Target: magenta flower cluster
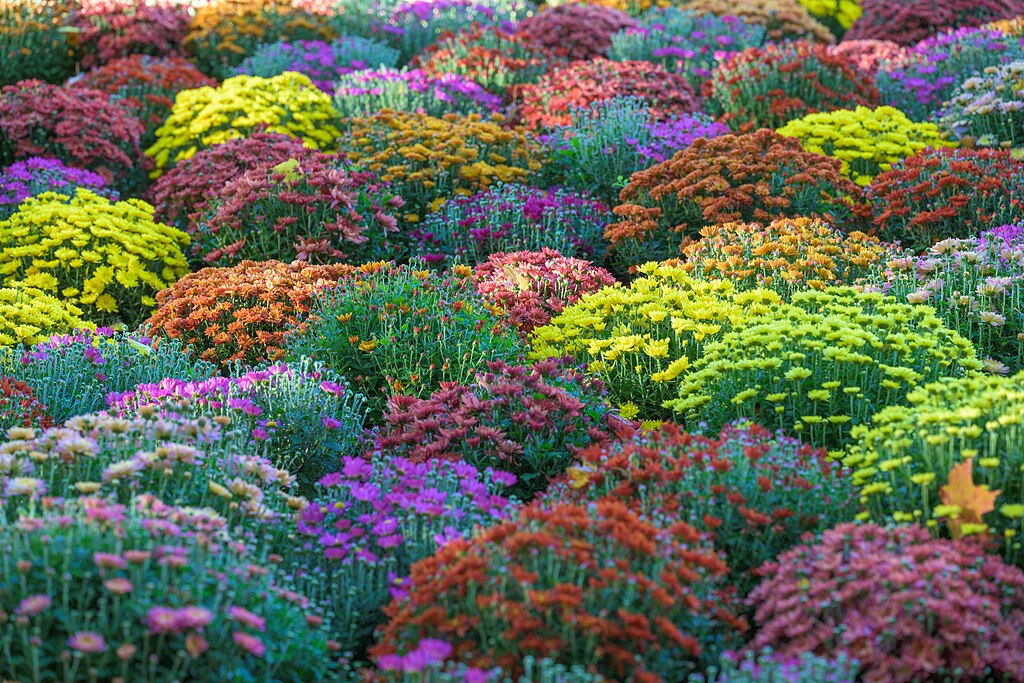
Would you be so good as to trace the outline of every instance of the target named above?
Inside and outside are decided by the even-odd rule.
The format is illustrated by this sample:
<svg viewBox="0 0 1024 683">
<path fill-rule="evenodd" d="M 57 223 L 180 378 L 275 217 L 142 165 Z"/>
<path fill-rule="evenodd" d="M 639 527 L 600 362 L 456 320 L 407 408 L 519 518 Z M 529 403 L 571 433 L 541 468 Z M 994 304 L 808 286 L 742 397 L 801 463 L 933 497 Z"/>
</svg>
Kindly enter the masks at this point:
<svg viewBox="0 0 1024 683">
<path fill-rule="evenodd" d="M 66 165 L 57 159 L 38 157 L 30 157 L 0 170 L 0 220 L 7 218 L 23 200 L 47 192 L 58 192 L 72 195 L 77 187 L 85 188 L 112 199 L 118 199 L 117 192 L 107 187 L 107 183 L 102 176 L 94 172 Z"/>
</svg>

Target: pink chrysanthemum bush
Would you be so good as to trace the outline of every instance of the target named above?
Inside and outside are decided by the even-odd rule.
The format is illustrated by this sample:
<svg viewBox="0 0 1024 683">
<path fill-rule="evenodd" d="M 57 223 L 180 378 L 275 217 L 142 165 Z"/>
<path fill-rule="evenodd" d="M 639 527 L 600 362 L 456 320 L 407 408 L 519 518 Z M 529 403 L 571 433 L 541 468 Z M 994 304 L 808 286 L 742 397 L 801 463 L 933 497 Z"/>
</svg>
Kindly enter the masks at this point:
<svg viewBox="0 0 1024 683">
<path fill-rule="evenodd" d="M 574 3 L 546 9 L 519 22 L 516 27 L 517 33 L 529 41 L 553 50 L 558 55 L 574 60 L 587 60 L 605 56 L 612 44 L 612 36 L 620 31 L 639 28 L 639 23 L 626 13 L 613 7 L 584 3 Z"/>
<path fill-rule="evenodd" d="M 862 0 L 863 13 L 854 23 L 845 36 L 846 40 L 880 39 L 892 41 L 905 46 L 912 46 L 928 37 L 951 29 L 976 26 L 1024 14 L 1024 4 L 1019 0 Z"/>
<path fill-rule="evenodd" d="M 133 0 L 77 0 L 75 10 L 67 21 L 76 30 L 72 34 L 76 47 L 81 54 L 81 65 L 86 68 L 105 65 L 120 58 L 136 54 L 159 56 L 177 56 L 183 53 L 183 43 L 191 20 L 187 4 L 163 1 L 139 2 Z"/>
<path fill-rule="evenodd" d="M 860 662 L 863 680 L 885 683 L 908 683 L 927 680 L 1014 680 L 1024 669 L 1024 654 L 1019 636 L 1024 630 L 1024 572 L 985 552 L 984 546 L 970 540 L 935 539 L 921 526 L 886 528 L 870 525 L 845 524 L 825 532 L 819 541 L 791 550 L 761 569 L 766 579 L 750 596 L 749 603 L 755 607 L 753 649 L 769 646 L 784 655 L 799 656 L 807 652 L 829 657 L 843 651 Z"/>
<path fill-rule="evenodd" d="M 271 580 L 271 570 L 259 565 L 231 535 L 226 519 L 209 510 L 168 505 L 147 492 L 126 506 L 97 498 L 72 499 L 37 507 L 12 524 L 0 526 L 1 567 L 8 583 L 0 594 L 0 670 L 17 680 L 118 681 L 153 683 L 171 680 L 214 680 L 241 670 L 260 679 L 294 683 L 323 679 L 331 674 L 338 657 L 330 651 L 327 626 L 305 598 Z"/>
<path fill-rule="evenodd" d="M 493 305 L 505 311 L 505 318 L 525 334 L 529 334 L 535 328 L 547 325 L 553 317 L 586 295 L 615 284 L 616 280 L 610 272 L 588 261 L 564 256 L 556 251 L 546 248 L 540 251 L 524 251 L 494 254 L 475 268 L 473 277 L 477 290 Z"/>
</svg>

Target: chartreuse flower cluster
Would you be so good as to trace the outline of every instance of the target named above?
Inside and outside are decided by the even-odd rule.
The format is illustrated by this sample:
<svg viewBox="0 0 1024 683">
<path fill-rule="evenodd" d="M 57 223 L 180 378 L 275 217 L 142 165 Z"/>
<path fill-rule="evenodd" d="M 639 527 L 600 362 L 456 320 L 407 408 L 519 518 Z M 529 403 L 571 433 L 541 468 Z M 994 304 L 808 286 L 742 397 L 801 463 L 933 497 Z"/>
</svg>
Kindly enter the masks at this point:
<svg viewBox="0 0 1024 683">
<path fill-rule="evenodd" d="M 782 299 L 774 292 L 763 290 L 743 292 L 726 280 L 702 281 L 691 277 L 681 268 L 650 263 L 638 268 L 641 276 L 628 287 L 606 287 L 568 307 L 548 324 L 533 331 L 531 358 L 535 359 L 573 356 L 606 383 L 610 400 L 618 405 L 624 417 L 662 418 L 671 416 L 671 412 L 663 409 L 662 403 L 676 395 L 679 379 L 691 364 L 703 355 L 705 347 L 722 333 L 748 316 L 767 312 Z"/>
<path fill-rule="evenodd" d="M 382 181 L 391 183 L 394 191 L 406 200 L 406 222 L 417 223 L 429 210 L 435 210 L 451 195 L 468 195 L 487 188 L 495 182 L 524 183 L 541 168 L 544 159 L 540 146 L 523 127 L 501 127 L 504 120 L 499 114 L 487 120 L 476 113 L 461 117 L 451 114 L 439 118 L 423 114 L 402 113 L 385 110 L 371 117 L 346 119 L 344 135 L 340 142 L 350 161 L 379 174 Z"/>
<path fill-rule="evenodd" d="M 156 302 L 154 295 L 189 271 L 182 249 L 189 241 L 187 234 L 153 220 L 153 207 L 137 199 L 113 202 L 88 190 L 79 189 L 74 196 L 46 193 L 25 201 L 9 219 L 0 223 L 0 277 L 6 285 L 18 282 L 54 295 L 82 310 L 84 317 L 97 323 L 139 322 Z"/>
<path fill-rule="evenodd" d="M 177 96 L 170 115 L 164 124 L 156 130 L 156 141 L 145 153 L 154 160 L 155 168 L 150 177 L 159 177 L 167 167 L 178 161 L 191 158 L 201 149 L 235 138 L 244 137 L 258 127 L 265 126 L 268 131 L 286 134 L 302 139 L 307 146 L 320 149 L 330 146 L 341 135 L 332 121 L 336 116 L 329 96 L 314 85 L 307 76 L 293 72 L 286 72 L 272 78 L 263 78 L 244 75 L 226 79 L 219 87 L 205 87 L 182 91 Z"/>
<path fill-rule="evenodd" d="M 807 9 L 809 13 L 830 28 L 835 34 L 840 35 L 850 28 L 861 15 L 863 11 L 860 0 L 800 0 L 801 4 Z"/>
<path fill-rule="evenodd" d="M 766 427 L 781 429 L 817 447 L 839 450 L 847 444 L 850 428 L 866 423 L 881 407 L 904 404 L 907 394 L 924 383 L 982 368 L 969 341 L 943 325 L 933 309 L 902 303 L 878 293 L 862 293 L 847 287 L 794 293 L 790 304 L 775 305 L 759 317 L 750 316 L 706 345 L 678 387 L 678 399 L 665 403 L 692 424 L 707 423 L 712 430 L 738 418 L 755 418 Z"/>
<path fill-rule="evenodd" d="M 908 405 L 889 407 L 877 413 L 871 423 L 851 431 L 856 440 L 844 462 L 853 469 L 854 483 L 859 486 L 865 516 L 882 523 L 923 523 L 937 533 L 959 536 L 982 535 L 999 542 L 1006 561 L 1024 567 L 1024 449 L 1020 448 L 1024 435 L 1024 373 L 1010 377 L 977 375 L 955 380 L 947 379 L 923 387 L 907 396 Z M 968 486 L 958 485 L 959 495 L 950 495 L 956 468 L 962 471 L 967 464 Z"/>
<path fill-rule="evenodd" d="M 20 344 L 33 344 L 46 340 L 50 335 L 90 326 L 89 322 L 80 318 L 81 310 L 62 301 L 40 290 L 21 285 L 0 287 L 0 348 Z"/>
<path fill-rule="evenodd" d="M 843 173 L 862 186 L 867 186 L 877 174 L 891 169 L 892 165 L 929 147 L 952 147 L 957 145 L 946 140 L 934 123 L 914 123 L 902 112 L 892 107 L 884 106 L 873 109 L 859 106 L 853 110 L 840 110 L 812 114 L 790 122 L 778 129 L 778 134 L 799 139 L 806 150 L 838 158 L 842 163 Z"/>
</svg>

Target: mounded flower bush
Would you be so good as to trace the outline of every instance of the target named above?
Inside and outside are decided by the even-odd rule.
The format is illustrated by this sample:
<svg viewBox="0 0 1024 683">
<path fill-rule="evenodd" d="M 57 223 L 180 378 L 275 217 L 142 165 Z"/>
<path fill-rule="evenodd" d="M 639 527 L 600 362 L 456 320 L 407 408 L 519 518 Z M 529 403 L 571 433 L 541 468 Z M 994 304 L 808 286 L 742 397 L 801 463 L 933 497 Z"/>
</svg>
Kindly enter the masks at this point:
<svg viewBox="0 0 1024 683">
<path fill-rule="evenodd" d="M 850 229 L 857 225 L 856 217 L 864 211 L 861 191 L 840 173 L 841 165 L 838 161 L 805 149 L 797 142 L 767 129 L 743 135 L 727 135 L 712 139 L 700 139 L 665 162 L 633 174 L 620 196 L 620 203 L 613 211 L 621 219 L 607 228 L 605 236 L 620 263 L 630 265 L 678 256 L 680 248 L 707 226 L 728 222 L 766 222 L 777 219 L 804 216 L 820 217 Z"/>
<path fill-rule="evenodd" d="M 313 84 L 328 94 L 333 94 L 336 83 L 341 76 L 362 70 L 396 66 L 399 56 L 398 52 L 383 42 L 358 36 L 342 36 L 330 42 L 318 40 L 301 40 L 293 43 L 282 41 L 262 44 L 236 68 L 234 75 L 247 75 L 268 78 L 287 72 L 301 73 L 309 77 Z"/>
<path fill-rule="evenodd" d="M 522 20 L 516 26 L 516 32 L 527 40 L 551 50 L 560 56 L 573 60 L 587 60 L 604 57 L 612 43 L 612 36 L 622 30 L 639 27 L 637 21 L 624 12 L 610 7 L 580 3 L 572 3 L 546 9 Z"/>
<path fill-rule="evenodd" d="M 879 39 L 864 39 L 860 40 L 844 40 L 837 44 L 828 47 L 829 52 L 834 55 L 840 55 L 847 59 L 852 65 L 874 77 L 879 73 L 887 68 L 887 63 L 897 63 L 904 58 L 907 48 L 889 40 Z M 876 85 L 881 89 L 881 84 L 876 81 Z M 883 97 L 883 102 L 888 103 Z"/>
<path fill-rule="evenodd" d="M 497 113 L 502 104 L 501 98 L 487 91 L 479 84 L 457 73 L 429 73 L 419 69 L 376 68 L 348 74 L 337 79 L 334 90 L 334 107 L 343 118 L 374 116 L 384 110 L 441 117 L 449 115 L 480 114 L 487 115 Z"/>
<path fill-rule="evenodd" d="M 9 218 L 21 202 L 31 197 L 48 192 L 73 194 L 76 188 L 83 187 L 100 195 L 117 199 L 117 192 L 107 187 L 107 182 L 99 174 L 72 166 L 68 166 L 56 159 L 37 157 L 30 157 L 0 169 L 0 221 Z"/>
<path fill-rule="evenodd" d="M 932 35 L 960 27 L 979 26 L 989 22 L 1015 17 L 1024 13 L 1024 5 L 1018 0 L 861 0 L 863 14 L 853 25 L 845 37 L 850 40 L 871 39 L 891 40 L 902 45 L 912 46 Z"/>
<path fill-rule="evenodd" d="M 10 218 L 0 223 L 0 275 L 7 286 L 19 282 L 51 294 L 81 309 L 84 317 L 96 323 L 123 322 L 133 324 L 139 322 L 156 303 L 155 295 L 189 271 L 182 250 L 190 241 L 186 234 L 154 220 L 152 207 L 138 199 L 113 202 L 86 189 L 78 189 L 74 196 L 48 193 L 26 200 Z"/>
<path fill-rule="evenodd" d="M 970 76 L 958 85 L 943 108 L 941 126 L 957 139 L 983 147 L 1003 148 L 1010 147 L 1020 147 L 1024 142 L 1024 97 L 1020 93 L 1024 83 L 1024 60 L 1017 60 L 995 67 L 988 68 L 982 73 Z"/>
<path fill-rule="evenodd" d="M 67 4 L 72 11 L 66 22 L 74 29 L 72 37 L 83 68 L 107 66 L 112 61 L 137 54 L 159 57 L 180 56 L 190 19 L 188 9 L 180 4 L 165 2 L 141 4 L 128 0 L 110 0 L 88 1 Z"/>
<path fill-rule="evenodd" d="M 41 290 L 14 283 L 14 285 L 0 287 L 0 348 L 20 344 L 33 344 L 44 341 L 53 334 L 68 332 L 74 329 L 87 327 L 91 324 L 81 317 L 81 310 Z"/>
<path fill-rule="evenodd" d="M 0 25 L 3 29 L 0 33 L 0 86 L 13 84 L 23 80 L 36 79 L 51 83 L 60 83 L 75 73 L 76 54 L 69 32 L 62 30 L 68 7 L 59 3 L 45 4 L 22 0 L 11 0 L 0 7 Z"/>
<path fill-rule="evenodd" d="M 665 403 L 690 424 L 706 423 L 712 430 L 740 418 L 756 418 L 766 427 L 780 429 L 815 446 L 837 451 L 848 445 L 851 429 L 867 423 L 873 414 L 887 406 L 904 405 L 910 391 L 943 377 L 959 377 L 983 367 L 969 341 L 943 325 L 933 309 L 902 303 L 878 293 L 862 293 L 851 288 L 839 287 L 793 294 L 791 303 L 772 306 L 764 315 L 747 317 L 706 344 L 678 386 L 678 399 Z"/>
<path fill-rule="evenodd" d="M 980 678 L 1009 675 L 1024 666 L 1018 636 L 1024 625 L 1024 573 L 986 554 L 980 545 L 967 541 L 935 540 L 921 527 L 882 528 L 877 526 L 844 524 L 826 532 L 819 542 L 794 549 L 764 567 L 765 581 L 750 595 L 749 603 L 755 607 L 753 649 L 768 646 L 783 655 L 798 656 L 808 652 L 829 657 L 841 652 L 858 660 L 864 679 L 905 683 L 930 678 Z"/>
<path fill-rule="evenodd" d="M 863 10 L 861 4 L 863 0 L 799 0 L 814 18 L 822 22 L 835 34 L 840 37 L 845 34 L 862 14 Z"/>
<path fill-rule="evenodd" d="M 824 43 L 834 43 L 834 37 L 830 30 L 810 14 L 801 0 L 689 0 L 685 5 L 685 9 L 701 14 L 713 14 L 719 16 L 735 16 L 747 22 L 764 26 L 770 39 L 780 42 L 788 40 L 808 40 Z"/>
</svg>

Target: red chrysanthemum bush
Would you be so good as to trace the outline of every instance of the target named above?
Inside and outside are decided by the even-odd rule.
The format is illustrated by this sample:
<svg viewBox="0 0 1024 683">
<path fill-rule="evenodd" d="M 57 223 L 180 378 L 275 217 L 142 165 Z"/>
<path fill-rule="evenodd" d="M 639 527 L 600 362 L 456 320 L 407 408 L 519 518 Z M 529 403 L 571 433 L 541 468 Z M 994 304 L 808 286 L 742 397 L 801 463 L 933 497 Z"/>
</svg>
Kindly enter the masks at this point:
<svg viewBox="0 0 1024 683">
<path fill-rule="evenodd" d="M 86 68 L 106 64 L 116 59 L 135 54 L 143 54 L 155 56 L 176 56 L 182 53 L 184 39 L 191 21 L 187 5 L 164 2 L 139 2 L 132 0 L 84 0 L 73 14 L 70 23 L 77 31 L 73 37 L 80 51 L 82 66 Z"/>
<path fill-rule="evenodd" d="M 561 56 L 574 60 L 585 60 L 603 57 L 611 45 L 611 36 L 622 30 L 639 27 L 638 22 L 626 13 L 611 7 L 581 3 L 573 3 L 545 9 L 519 22 L 516 27 L 518 34 L 535 43 L 551 49 Z"/>
<path fill-rule="evenodd" d="M 715 69 L 707 85 L 707 104 L 732 130 L 747 131 L 759 128 L 777 128 L 792 120 L 814 113 L 861 106 L 874 107 L 878 102 L 878 92 L 868 74 L 851 66 L 845 57 L 831 54 L 826 46 L 804 42 L 795 42 L 751 48 L 733 55 Z"/>
<path fill-rule="evenodd" d="M 390 398 L 384 420 L 385 424 L 375 440 L 374 451 L 392 457 L 402 457 L 414 462 L 424 462 L 436 459 L 467 462 L 478 469 L 494 468 L 513 473 L 518 481 L 514 492 L 527 498 L 547 487 L 549 480 L 563 473 L 581 449 L 597 444 L 606 444 L 612 435 L 602 382 L 551 359 L 530 366 L 512 365 L 497 361 L 487 363 L 487 370 L 477 373 L 475 380 L 466 385 L 447 383 L 425 399 L 399 395 Z"/>
<path fill-rule="evenodd" d="M 885 62 L 894 62 L 903 58 L 909 49 L 890 40 L 878 39 L 864 39 L 862 40 L 844 40 L 836 45 L 827 48 L 830 53 L 841 57 L 848 61 L 851 65 L 869 74 L 873 77 L 881 70 Z"/>
<path fill-rule="evenodd" d="M 154 140 L 154 132 L 165 120 L 171 111 L 175 96 L 179 91 L 207 86 L 215 87 L 217 82 L 203 74 L 188 60 L 178 57 L 157 58 L 146 55 L 132 55 L 110 61 L 84 74 L 82 78 L 73 83 L 74 87 L 103 91 L 128 109 L 143 125 L 142 147 L 148 147 Z"/>
<path fill-rule="evenodd" d="M 941 148 L 925 150 L 904 160 L 891 170 L 878 175 L 869 187 L 868 193 L 874 212 L 874 227 L 881 239 L 898 242 L 919 252 L 946 238 L 971 238 L 988 229 L 1021 221 L 1024 217 L 1024 199 L 1021 195 L 1024 164 L 1014 158 L 1009 150 L 968 149 Z"/>
<path fill-rule="evenodd" d="M 667 72 L 662 66 L 642 61 L 615 62 L 602 58 L 588 61 L 577 61 L 552 71 L 533 84 L 527 84 L 518 88 L 515 99 L 515 111 L 518 121 L 532 127 L 552 127 L 572 124 L 572 107 L 585 108 L 595 102 L 612 98 L 632 96 L 643 100 L 649 105 L 652 118 L 662 119 L 701 111 L 700 104 L 684 75 Z"/>
<path fill-rule="evenodd" d="M 164 222 L 189 231 L 201 214 L 230 181 L 255 168 L 268 168 L 292 159 L 300 161 L 318 155 L 317 151 L 306 147 L 300 139 L 287 135 L 265 131 L 251 134 L 247 137 L 229 140 L 198 151 L 193 157 L 179 161 L 164 172 L 155 182 L 150 190 L 157 218 Z"/>
<path fill-rule="evenodd" d="M 932 35 L 958 28 L 978 26 L 994 21 L 1011 18 L 1024 14 L 1024 3 L 1020 0 L 862 0 L 863 13 L 854 23 L 845 36 L 845 40 L 879 39 L 892 41 L 905 46 L 911 46 Z"/>
<path fill-rule="evenodd" d="M 475 268 L 473 277 L 477 290 L 492 304 L 503 310 L 507 320 L 528 335 L 534 328 L 548 324 L 553 317 L 585 295 L 615 284 L 616 280 L 610 272 L 586 260 L 566 257 L 554 250 L 546 248 L 540 251 L 524 251 L 494 254 Z"/>
<path fill-rule="evenodd" d="M 346 266 L 315 266 L 293 263 L 245 261 L 231 268 L 206 268 L 186 276 L 157 295 L 158 307 L 146 322 L 153 336 L 180 339 L 197 355 L 207 361 L 224 364 L 239 361 L 252 365 L 282 358 L 285 335 L 291 329 L 302 329 L 298 318 L 310 310 L 314 295 L 320 289 L 335 287 L 339 279 L 353 270 Z"/>
<path fill-rule="evenodd" d="M 144 177 L 140 141 L 143 129 L 130 110 L 101 91 L 52 85 L 36 80 L 27 80 L 0 89 L 0 167 L 17 160 L 35 156 L 58 158 L 67 164 L 94 171 L 122 188 Z"/>
<path fill-rule="evenodd" d="M 30 386 L 23 382 L 9 377 L 0 376 L 0 436 L 4 435 L 7 429 L 14 427 L 29 427 L 35 429 L 46 429 L 52 427 L 54 423 L 46 407 L 36 398 L 35 393 Z"/>
<path fill-rule="evenodd" d="M 770 647 L 786 657 L 810 653 L 831 658 L 842 651 L 859 661 L 863 680 L 881 683 L 951 680 L 1017 680 L 1024 667 L 1021 634 L 1024 630 L 1024 572 L 989 553 L 973 539 L 934 539 L 925 528 L 917 526 L 885 527 L 845 524 L 825 532 L 816 544 L 800 546 L 761 568 L 766 579 L 748 598 L 755 609 L 755 635 L 750 648 Z"/>
<path fill-rule="evenodd" d="M 586 507 L 573 505 L 531 505 L 523 510 L 516 521 L 499 524 L 470 539 L 456 539 L 413 567 L 407 595 L 384 608 L 389 619 L 371 655 L 405 654 L 424 638 L 439 638 L 452 644 L 451 660 L 486 669 L 499 665 L 512 679 L 524 674 L 523 658 L 528 655 L 580 667 L 614 681 L 646 683 L 677 682 L 698 664 L 708 643 L 734 635 L 733 626 L 743 627 L 716 604 L 715 588 L 726 569 L 722 560 L 701 541 L 699 532 L 684 522 L 673 522 L 661 528 L 631 512 L 623 502 L 606 498 Z"/>
<path fill-rule="evenodd" d="M 818 217 L 853 231 L 866 210 L 861 189 L 841 174 L 840 160 L 805 151 L 797 139 L 782 136 L 770 130 L 763 129 L 745 135 L 727 135 L 712 139 L 700 139 L 665 162 L 633 174 L 621 194 L 621 204 L 613 210 L 621 220 L 607 227 L 605 237 L 611 243 L 614 260 L 622 267 L 680 256 L 680 248 L 697 237 L 706 226 L 730 222 L 754 222 L 767 223 L 779 218 Z"/>
</svg>

